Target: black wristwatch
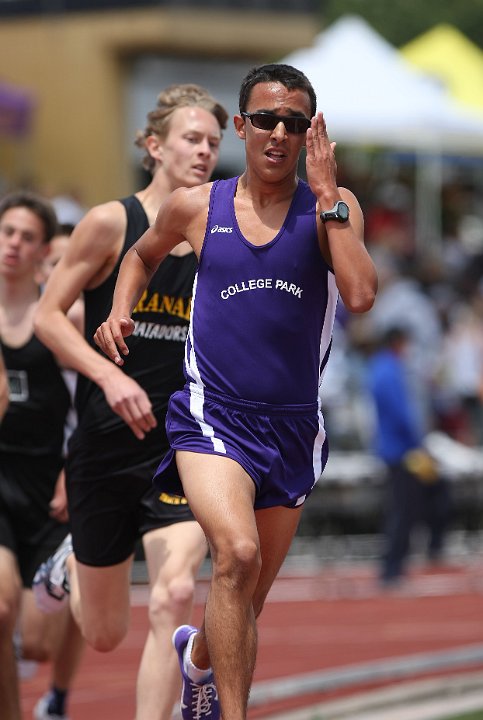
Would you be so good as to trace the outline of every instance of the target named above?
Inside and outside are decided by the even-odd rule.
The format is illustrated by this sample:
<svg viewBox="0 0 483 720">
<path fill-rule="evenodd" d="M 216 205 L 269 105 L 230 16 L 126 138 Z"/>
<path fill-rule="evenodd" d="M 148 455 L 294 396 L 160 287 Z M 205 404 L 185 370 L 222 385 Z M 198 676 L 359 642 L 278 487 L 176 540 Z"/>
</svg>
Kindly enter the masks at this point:
<svg viewBox="0 0 483 720">
<path fill-rule="evenodd" d="M 342 223 L 348 221 L 350 212 L 349 211 L 349 206 L 343 201 L 338 200 L 334 206 L 331 210 L 321 212 L 320 215 L 321 220 L 325 223 L 333 220 Z"/>
</svg>

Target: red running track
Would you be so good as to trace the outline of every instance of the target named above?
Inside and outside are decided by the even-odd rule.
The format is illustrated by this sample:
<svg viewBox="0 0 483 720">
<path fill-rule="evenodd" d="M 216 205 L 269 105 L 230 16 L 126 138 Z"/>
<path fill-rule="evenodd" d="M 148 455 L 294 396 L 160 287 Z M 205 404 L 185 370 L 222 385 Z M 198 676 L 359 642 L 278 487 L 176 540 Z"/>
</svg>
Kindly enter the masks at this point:
<svg viewBox="0 0 483 720">
<path fill-rule="evenodd" d="M 374 569 L 364 566 L 320 568 L 300 575 L 282 576 L 276 581 L 259 622 L 259 649 L 255 683 L 367 662 L 483 644 L 483 563 L 442 567 L 437 570 L 416 570 L 399 589 L 382 593 L 375 582 Z M 134 692 L 137 669 L 147 629 L 146 588 L 137 586 L 133 590 L 133 606 L 131 626 L 128 636 L 116 651 L 105 655 L 87 649 L 70 698 L 69 712 L 71 720 L 134 720 Z M 350 687 L 256 706 L 250 710 L 250 718 L 262 718 L 280 711 L 334 698 L 364 688 Z M 48 685 L 48 667 L 40 666 L 34 677 L 21 683 L 24 720 L 31 720 L 33 705 Z M 194 620 L 200 619 L 206 583 L 201 582 Z"/>
</svg>

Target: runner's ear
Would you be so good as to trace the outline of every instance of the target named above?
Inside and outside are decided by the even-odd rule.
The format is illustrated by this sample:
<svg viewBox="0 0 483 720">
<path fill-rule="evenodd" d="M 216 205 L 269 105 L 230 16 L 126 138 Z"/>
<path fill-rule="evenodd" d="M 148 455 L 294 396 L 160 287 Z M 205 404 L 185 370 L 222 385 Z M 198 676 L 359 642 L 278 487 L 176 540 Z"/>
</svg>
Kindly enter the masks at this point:
<svg viewBox="0 0 483 720">
<path fill-rule="evenodd" d="M 245 119 L 239 115 L 234 115 L 234 123 L 235 131 L 239 138 L 243 140 L 247 139 L 246 138 L 246 126 Z"/>
</svg>

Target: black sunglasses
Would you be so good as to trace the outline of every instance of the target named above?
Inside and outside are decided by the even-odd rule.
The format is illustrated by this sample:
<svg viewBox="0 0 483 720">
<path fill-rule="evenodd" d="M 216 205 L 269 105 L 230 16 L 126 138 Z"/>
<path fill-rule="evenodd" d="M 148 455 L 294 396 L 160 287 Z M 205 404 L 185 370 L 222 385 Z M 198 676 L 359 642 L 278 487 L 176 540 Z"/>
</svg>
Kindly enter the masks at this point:
<svg viewBox="0 0 483 720">
<path fill-rule="evenodd" d="M 311 120 L 301 116 L 281 116 L 267 112 L 254 112 L 256 113 L 241 112 L 241 116 L 249 118 L 253 126 L 259 129 L 270 131 L 274 129 L 282 121 L 288 133 L 299 134 L 305 133 L 311 125 Z"/>
</svg>

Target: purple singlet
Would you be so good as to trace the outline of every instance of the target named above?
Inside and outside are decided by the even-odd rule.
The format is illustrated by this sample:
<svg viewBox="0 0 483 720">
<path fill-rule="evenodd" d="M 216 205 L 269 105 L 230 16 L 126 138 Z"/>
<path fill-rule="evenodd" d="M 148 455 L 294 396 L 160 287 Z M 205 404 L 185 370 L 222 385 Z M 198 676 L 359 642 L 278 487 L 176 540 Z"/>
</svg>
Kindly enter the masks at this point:
<svg viewBox="0 0 483 720">
<path fill-rule="evenodd" d="M 185 356 L 185 373 L 188 381 L 219 394 L 271 404 L 317 403 L 318 386 L 329 355 L 334 318 L 338 294 L 333 273 L 322 258 L 317 237 L 315 207 L 315 197 L 307 184 L 300 181 L 284 224 L 274 240 L 262 246 L 254 246 L 242 235 L 235 216 L 234 199 L 238 178 L 213 183 L 206 232 L 194 288 L 191 321 Z"/>
</svg>

